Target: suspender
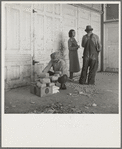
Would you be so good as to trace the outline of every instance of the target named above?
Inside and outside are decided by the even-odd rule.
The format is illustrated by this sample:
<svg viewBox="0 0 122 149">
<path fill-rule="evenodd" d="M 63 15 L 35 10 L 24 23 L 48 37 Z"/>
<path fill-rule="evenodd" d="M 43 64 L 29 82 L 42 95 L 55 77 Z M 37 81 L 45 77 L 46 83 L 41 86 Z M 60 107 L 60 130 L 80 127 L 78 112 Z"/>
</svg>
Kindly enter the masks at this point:
<svg viewBox="0 0 122 149">
<path fill-rule="evenodd" d="M 83 55 L 85 54 L 85 55 L 89 55 L 90 56 L 91 54 L 95 56 L 95 55 L 97 56 L 96 54 L 97 54 L 97 50 L 95 50 L 96 49 L 96 47 L 93 41 L 92 41 L 93 33 L 90 35 L 90 38 L 87 40 L 86 46 L 85 46 Z M 89 47 L 90 46 L 90 47 Z M 90 55 L 89 54 L 90 54 Z"/>
<path fill-rule="evenodd" d="M 92 39 L 93 33 L 90 35 L 90 39 Z"/>
</svg>

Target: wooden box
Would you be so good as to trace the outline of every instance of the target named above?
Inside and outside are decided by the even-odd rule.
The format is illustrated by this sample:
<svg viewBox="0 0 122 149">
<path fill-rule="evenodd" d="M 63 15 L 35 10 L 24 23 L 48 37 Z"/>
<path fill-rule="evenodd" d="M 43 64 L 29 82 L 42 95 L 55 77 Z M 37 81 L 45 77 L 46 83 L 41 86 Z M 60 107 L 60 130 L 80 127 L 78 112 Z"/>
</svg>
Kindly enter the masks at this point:
<svg viewBox="0 0 122 149">
<path fill-rule="evenodd" d="M 45 96 L 53 94 L 52 93 L 52 86 L 46 87 L 38 87 L 35 85 L 31 84 L 30 91 L 31 93 L 40 97 L 44 97 Z"/>
<path fill-rule="evenodd" d="M 44 97 L 45 96 L 53 94 L 52 93 L 52 87 L 39 87 L 41 88 L 37 87 L 36 88 L 36 95 L 40 97 Z"/>
</svg>

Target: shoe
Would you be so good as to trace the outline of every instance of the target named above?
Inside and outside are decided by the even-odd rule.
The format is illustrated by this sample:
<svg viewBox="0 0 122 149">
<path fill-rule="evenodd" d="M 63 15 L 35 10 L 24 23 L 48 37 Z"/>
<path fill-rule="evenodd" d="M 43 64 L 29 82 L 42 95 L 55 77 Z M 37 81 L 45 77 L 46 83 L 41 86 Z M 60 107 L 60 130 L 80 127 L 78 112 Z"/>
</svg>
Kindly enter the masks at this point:
<svg viewBox="0 0 122 149">
<path fill-rule="evenodd" d="M 61 85 L 60 89 L 65 90 L 67 89 L 65 84 L 61 84 Z"/>
<path fill-rule="evenodd" d="M 84 85 L 88 85 L 88 83 L 84 83 L 79 81 L 79 84 Z"/>
<path fill-rule="evenodd" d="M 87 85 L 95 85 L 95 83 L 90 84 L 90 83 Z"/>
</svg>

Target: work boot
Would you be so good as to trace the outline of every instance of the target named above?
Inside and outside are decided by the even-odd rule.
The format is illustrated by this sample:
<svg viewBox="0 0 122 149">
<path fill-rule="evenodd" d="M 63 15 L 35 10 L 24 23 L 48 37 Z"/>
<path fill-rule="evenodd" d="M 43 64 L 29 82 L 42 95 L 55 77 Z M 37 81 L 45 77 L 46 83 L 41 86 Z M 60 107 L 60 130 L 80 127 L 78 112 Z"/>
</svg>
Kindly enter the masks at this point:
<svg viewBox="0 0 122 149">
<path fill-rule="evenodd" d="M 80 80 L 79 79 L 79 84 L 84 85 L 88 85 L 88 83 L 84 82 Z"/>
<path fill-rule="evenodd" d="M 64 90 L 67 89 L 65 84 L 61 84 L 60 89 Z"/>
</svg>

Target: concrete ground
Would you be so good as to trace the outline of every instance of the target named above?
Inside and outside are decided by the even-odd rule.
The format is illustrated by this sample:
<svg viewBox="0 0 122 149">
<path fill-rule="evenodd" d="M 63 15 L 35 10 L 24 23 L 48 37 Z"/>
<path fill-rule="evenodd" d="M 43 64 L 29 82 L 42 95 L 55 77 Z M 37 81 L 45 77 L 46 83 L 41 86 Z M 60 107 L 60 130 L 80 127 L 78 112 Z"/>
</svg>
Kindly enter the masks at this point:
<svg viewBox="0 0 122 149">
<path fill-rule="evenodd" d="M 66 114 L 68 113 L 95 114 L 105 114 L 118 113 L 119 108 L 119 86 L 118 82 L 119 82 L 117 73 L 110 73 L 104 72 L 102 73 L 97 73 L 96 78 L 96 85 L 89 85 L 91 86 L 86 85 L 82 85 L 78 84 L 78 77 L 75 78 L 74 82 L 67 82 L 67 90 L 60 90 L 60 93 L 58 93 L 45 97 L 41 97 L 43 98 L 34 95 L 30 93 L 30 88 L 29 86 L 13 89 L 9 91 L 5 92 L 5 113 L 29 113 L 27 114 L 33 113 L 37 114 L 46 113 L 62 113 Z"/>
</svg>

